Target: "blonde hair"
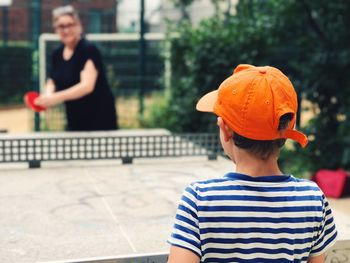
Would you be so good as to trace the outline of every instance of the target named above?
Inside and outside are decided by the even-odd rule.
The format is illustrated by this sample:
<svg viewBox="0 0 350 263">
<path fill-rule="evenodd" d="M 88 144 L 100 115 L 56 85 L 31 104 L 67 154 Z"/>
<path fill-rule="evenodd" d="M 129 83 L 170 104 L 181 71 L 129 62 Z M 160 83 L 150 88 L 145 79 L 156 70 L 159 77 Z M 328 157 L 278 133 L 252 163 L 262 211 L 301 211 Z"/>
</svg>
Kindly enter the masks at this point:
<svg viewBox="0 0 350 263">
<path fill-rule="evenodd" d="M 72 5 L 64 5 L 66 6 L 61 6 L 54 9 L 53 8 L 52 14 L 53 22 L 54 22 L 60 17 L 64 15 L 68 15 L 72 16 L 75 20 L 80 21 L 79 16 L 77 12 Z"/>
</svg>

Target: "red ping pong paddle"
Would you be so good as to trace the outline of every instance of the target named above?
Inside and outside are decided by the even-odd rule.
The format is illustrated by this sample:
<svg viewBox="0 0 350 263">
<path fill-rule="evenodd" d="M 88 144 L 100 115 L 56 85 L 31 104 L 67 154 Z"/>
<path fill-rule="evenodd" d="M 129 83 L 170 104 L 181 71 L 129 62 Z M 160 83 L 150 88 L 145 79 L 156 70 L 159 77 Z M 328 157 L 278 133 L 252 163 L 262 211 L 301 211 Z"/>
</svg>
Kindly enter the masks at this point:
<svg viewBox="0 0 350 263">
<path fill-rule="evenodd" d="M 38 92 L 34 91 L 28 91 L 30 92 L 26 92 L 24 96 L 24 101 L 27 107 L 28 107 L 37 112 L 39 112 L 45 110 L 46 110 L 46 108 L 38 105 L 34 104 L 34 100 L 41 95 Z"/>
</svg>

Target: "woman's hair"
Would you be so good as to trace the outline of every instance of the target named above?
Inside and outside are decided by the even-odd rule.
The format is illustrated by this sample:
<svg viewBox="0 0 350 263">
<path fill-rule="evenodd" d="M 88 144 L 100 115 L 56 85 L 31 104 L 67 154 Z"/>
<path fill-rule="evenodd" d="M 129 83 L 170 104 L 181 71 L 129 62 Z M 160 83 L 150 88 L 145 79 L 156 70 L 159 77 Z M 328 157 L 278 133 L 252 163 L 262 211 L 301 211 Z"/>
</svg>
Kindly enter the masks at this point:
<svg viewBox="0 0 350 263">
<path fill-rule="evenodd" d="M 234 132 L 233 141 L 237 147 L 244 149 L 260 159 L 265 160 L 269 158 L 272 154 L 277 153 L 280 149 L 285 143 L 286 139 L 266 140 L 255 140 L 246 138 Z M 281 116 L 279 122 L 278 130 L 281 131 L 285 130 L 288 126 L 293 117 L 293 113 L 289 113 Z"/>
<path fill-rule="evenodd" d="M 77 12 L 74 8 L 73 6 L 69 5 L 64 5 L 66 6 L 61 6 L 54 9 L 53 9 L 52 13 L 53 21 L 54 22 L 61 16 L 65 15 L 69 15 L 73 17 L 74 19 L 79 21 L 79 16 Z"/>
</svg>

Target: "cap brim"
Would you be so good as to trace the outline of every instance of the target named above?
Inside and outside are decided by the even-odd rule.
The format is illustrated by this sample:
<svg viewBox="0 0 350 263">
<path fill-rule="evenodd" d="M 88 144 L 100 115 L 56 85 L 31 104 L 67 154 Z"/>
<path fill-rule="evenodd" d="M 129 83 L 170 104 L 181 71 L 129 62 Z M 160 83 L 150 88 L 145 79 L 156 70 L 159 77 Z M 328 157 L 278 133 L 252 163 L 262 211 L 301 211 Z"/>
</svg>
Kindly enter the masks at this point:
<svg viewBox="0 0 350 263">
<path fill-rule="evenodd" d="M 213 112 L 214 110 L 214 106 L 217 100 L 218 96 L 218 90 L 214 90 L 214 91 L 208 93 L 202 97 L 201 97 L 197 103 L 196 108 L 198 111 L 207 112 Z"/>
<path fill-rule="evenodd" d="M 284 138 L 288 138 L 297 141 L 304 149 L 308 143 L 308 139 L 306 135 L 296 130 L 286 130 L 284 133 Z"/>
</svg>

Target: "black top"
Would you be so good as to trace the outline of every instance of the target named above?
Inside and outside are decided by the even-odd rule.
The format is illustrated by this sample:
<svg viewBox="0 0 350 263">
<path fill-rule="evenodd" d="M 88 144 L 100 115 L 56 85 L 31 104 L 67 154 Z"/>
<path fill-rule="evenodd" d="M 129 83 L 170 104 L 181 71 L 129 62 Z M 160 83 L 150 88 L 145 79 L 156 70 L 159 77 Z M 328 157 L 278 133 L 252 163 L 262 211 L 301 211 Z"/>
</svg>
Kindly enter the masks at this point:
<svg viewBox="0 0 350 263">
<path fill-rule="evenodd" d="M 98 76 L 96 82 L 93 92 L 81 98 L 65 102 L 65 106 L 68 126 L 67 129 L 73 131 L 109 130 L 117 129 L 117 125 L 115 105 L 114 97 L 108 84 L 105 71 L 100 53 L 96 46 L 82 38 L 77 45 L 71 58 L 66 61 L 63 57 L 63 52 L 64 46 L 62 45 L 52 53 L 52 65 L 50 77 L 54 82 L 57 92 L 66 89 L 80 82 L 80 74 L 89 58 L 93 63 L 98 72 Z"/>
</svg>

